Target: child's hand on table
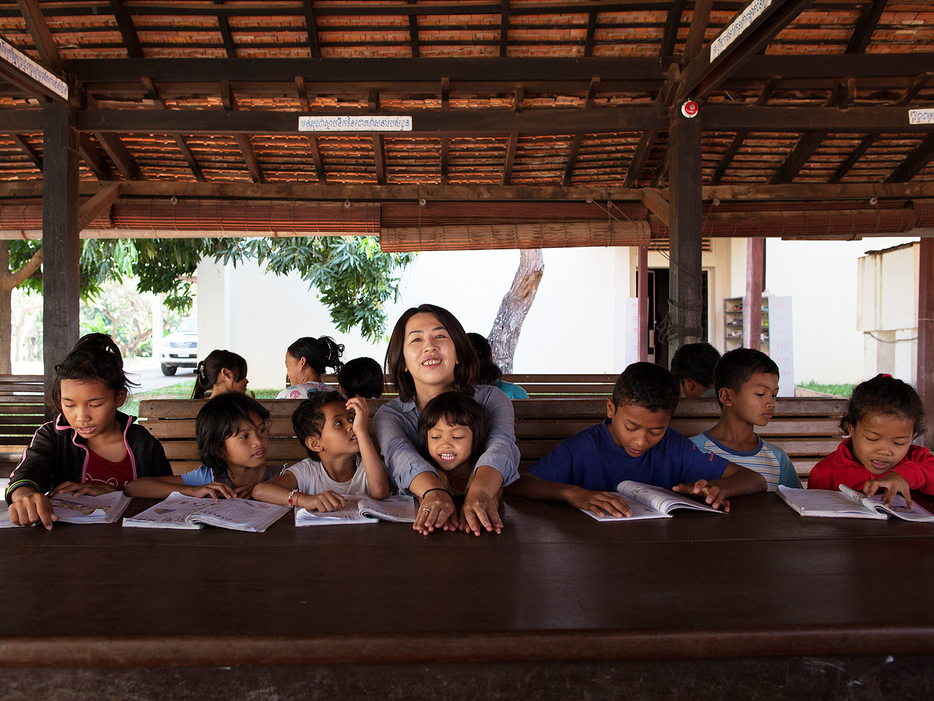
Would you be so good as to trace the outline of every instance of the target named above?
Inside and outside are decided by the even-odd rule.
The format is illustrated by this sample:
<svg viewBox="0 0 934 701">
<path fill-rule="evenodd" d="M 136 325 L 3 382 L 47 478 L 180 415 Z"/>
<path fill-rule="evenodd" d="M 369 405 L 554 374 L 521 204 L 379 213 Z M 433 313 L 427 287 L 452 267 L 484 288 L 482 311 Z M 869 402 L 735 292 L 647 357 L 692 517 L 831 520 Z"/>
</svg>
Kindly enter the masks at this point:
<svg viewBox="0 0 934 701">
<path fill-rule="evenodd" d="M 308 511 L 316 510 L 322 513 L 331 512 L 343 508 L 345 501 L 342 495 L 332 491 L 328 490 L 315 495 L 302 495 L 296 503 L 303 507 Z"/>
<path fill-rule="evenodd" d="M 233 498 L 237 496 L 236 491 L 226 484 L 215 482 L 206 485 L 190 486 L 184 486 L 177 491 L 187 496 L 201 498 L 205 498 L 209 497 L 216 501 L 220 498 Z"/>
<path fill-rule="evenodd" d="M 26 526 L 41 522 L 47 530 L 51 530 L 53 522 L 57 521 L 58 517 L 54 514 L 50 499 L 29 486 L 17 488 L 13 493 L 13 501 L 8 510 L 10 521 L 15 525 Z"/>
<path fill-rule="evenodd" d="M 423 535 L 427 535 L 436 529 L 448 531 L 454 531 L 458 529 L 459 525 L 456 515 L 456 510 L 449 494 L 442 489 L 433 488 L 425 494 L 418 506 L 418 511 L 413 528 Z"/>
<path fill-rule="evenodd" d="M 705 480 L 699 480 L 694 483 L 679 484 L 672 487 L 673 491 L 691 495 L 703 496 L 706 503 L 716 510 L 722 507 L 724 512 L 729 512 L 729 501 L 722 492 L 719 486 Z"/>
<path fill-rule="evenodd" d="M 75 496 L 89 495 L 90 496 L 96 496 L 117 491 L 116 488 L 108 484 L 100 483 L 85 483 L 85 484 L 66 481 L 55 487 L 52 491 L 50 496 L 54 496 L 65 493 L 71 493 Z"/>
<path fill-rule="evenodd" d="M 904 497 L 910 509 L 912 505 L 909 485 L 903 477 L 894 471 L 890 471 L 876 480 L 869 480 L 862 486 L 862 492 L 868 496 L 873 496 L 880 488 L 886 491 L 883 501 L 886 505 L 891 505 L 897 494 L 901 493 Z"/>
<path fill-rule="evenodd" d="M 619 517 L 628 517 L 632 515 L 632 511 L 628 505 L 619 495 L 612 492 L 594 491 L 575 486 L 568 494 L 568 503 L 576 508 L 594 513 L 599 516 L 609 515 Z"/>
</svg>

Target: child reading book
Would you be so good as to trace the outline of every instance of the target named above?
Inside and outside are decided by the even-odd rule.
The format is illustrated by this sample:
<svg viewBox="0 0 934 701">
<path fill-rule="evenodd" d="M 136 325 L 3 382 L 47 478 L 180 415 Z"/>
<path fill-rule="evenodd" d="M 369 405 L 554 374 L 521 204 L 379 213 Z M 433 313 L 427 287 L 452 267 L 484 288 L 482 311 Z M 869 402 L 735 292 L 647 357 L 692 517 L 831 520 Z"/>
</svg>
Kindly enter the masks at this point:
<svg viewBox="0 0 934 701">
<path fill-rule="evenodd" d="M 663 367 L 647 362 L 630 364 L 617 380 L 612 397 L 607 400 L 607 419 L 569 438 L 523 473 L 516 485 L 506 488 L 507 492 L 535 498 L 564 500 L 576 507 L 602 515 L 605 511 L 614 516 L 630 515 L 631 511 L 620 495 L 611 493 L 623 480 L 630 480 L 698 496 L 711 506 L 729 511 L 729 497 L 766 490 L 766 483 L 761 475 L 719 457 L 702 452 L 686 438 L 667 426 L 679 400 L 679 386 L 675 377 Z"/>
<path fill-rule="evenodd" d="M 312 393 L 292 414 L 293 428 L 297 437 L 304 446 L 309 457 L 284 471 L 280 476 L 257 486 L 253 498 L 270 503 L 302 507 L 309 511 L 328 512 L 343 508 L 345 501 L 342 495 L 367 494 L 377 499 L 388 497 L 390 490 L 389 478 L 367 429 L 369 408 L 365 399 L 358 397 L 348 399 L 337 391 Z"/>
<path fill-rule="evenodd" d="M 123 489 L 128 482 L 142 476 L 171 475 L 171 467 L 159 442 L 145 429 L 134 423 L 134 418 L 117 411 L 126 400 L 130 382 L 125 374 L 120 350 L 108 335 L 96 333 L 84 336 L 54 369 L 50 400 L 61 414 L 37 430 L 11 477 L 5 494 L 11 522 L 17 526 L 40 522 L 49 530 L 56 519 L 47 493 L 51 490 L 52 495 L 71 492 L 77 495 L 99 495 Z"/>
<path fill-rule="evenodd" d="M 912 440 L 923 432 L 924 405 L 917 392 L 907 383 L 885 374 L 881 374 L 856 386 L 840 426 L 848 436 L 833 453 L 816 464 L 809 474 L 808 488 L 837 490 L 842 484 L 871 496 L 881 489 L 886 491 L 884 502 L 889 505 L 900 492 L 911 507 L 910 489 L 917 489 L 927 494 L 934 494 L 934 456 L 924 447 L 912 444 Z"/>
<path fill-rule="evenodd" d="M 801 488 L 801 482 L 791 461 L 780 447 L 764 441 L 755 433 L 755 427 L 768 425 L 774 411 L 780 376 L 778 365 L 765 353 L 753 349 L 741 348 L 727 352 L 716 365 L 713 378 L 722 417 L 711 429 L 690 439 L 704 452 L 715 454 L 763 475 L 770 491 L 775 491 L 779 484 L 792 488 Z"/>
<path fill-rule="evenodd" d="M 166 498 L 174 491 L 187 496 L 220 498 L 250 497 L 256 484 L 279 475 L 283 465 L 266 466 L 269 436 L 267 422 L 270 412 L 253 398 L 239 392 L 226 392 L 207 401 L 199 411 L 196 420 L 195 431 L 202 467 L 182 475 L 141 478 L 128 484 L 125 491 L 129 496 L 149 498 Z"/>
<path fill-rule="evenodd" d="M 419 417 L 418 430 L 421 452 L 438 470 L 438 476 L 445 490 L 453 496 L 466 496 L 473 478 L 477 460 L 483 452 L 489 432 L 490 419 L 488 411 L 473 398 L 461 392 L 451 391 L 437 396 L 428 402 Z"/>
</svg>

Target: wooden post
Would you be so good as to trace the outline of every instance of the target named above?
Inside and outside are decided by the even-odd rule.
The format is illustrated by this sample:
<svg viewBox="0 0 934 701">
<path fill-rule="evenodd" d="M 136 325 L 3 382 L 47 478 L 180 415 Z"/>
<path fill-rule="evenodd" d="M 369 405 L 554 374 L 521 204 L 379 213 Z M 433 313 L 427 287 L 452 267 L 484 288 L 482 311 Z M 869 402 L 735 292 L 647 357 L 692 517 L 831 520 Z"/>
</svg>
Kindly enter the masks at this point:
<svg viewBox="0 0 934 701">
<path fill-rule="evenodd" d="M 638 249 L 638 261 L 637 265 L 638 287 L 637 297 L 638 303 L 638 314 L 639 362 L 646 362 L 648 358 L 648 318 L 649 310 L 648 281 L 648 248 L 641 245 Z"/>
<path fill-rule="evenodd" d="M 75 110 L 66 104 L 52 103 L 44 107 L 45 127 L 43 149 L 43 288 L 44 319 L 43 324 L 43 356 L 46 390 L 50 385 L 53 368 L 76 342 L 79 335 L 79 271 L 80 249 L 78 218 L 79 208 L 78 135 Z"/>
<path fill-rule="evenodd" d="M 934 238 L 921 237 L 920 242 L 918 331 L 917 352 L 917 388 L 924 402 L 925 414 L 923 441 L 927 448 L 934 449 L 934 374 L 931 370 L 934 365 Z"/>
<path fill-rule="evenodd" d="M 761 349 L 761 334 L 762 330 L 761 319 L 761 303 L 764 284 L 764 262 L 765 242 L 764 238 L 748 238 L 747 243 L 745 301 L 743 312 L 743 327 L 744 347 L 757 350 Z"/>
<path fill-rule="evenodd" d="M 669 178 L 670 192 L 670 264 L 669 295 L 670 314 L 669 359 L 680 345 L 703 341 L 702 314 L 702 230 L 703 225 L 702 200 L 701 117 L 685 118 L 680 113 L 680 108 L 676 105 L 672 112 L 669 136 L 670 170 Z"/>
</svg>

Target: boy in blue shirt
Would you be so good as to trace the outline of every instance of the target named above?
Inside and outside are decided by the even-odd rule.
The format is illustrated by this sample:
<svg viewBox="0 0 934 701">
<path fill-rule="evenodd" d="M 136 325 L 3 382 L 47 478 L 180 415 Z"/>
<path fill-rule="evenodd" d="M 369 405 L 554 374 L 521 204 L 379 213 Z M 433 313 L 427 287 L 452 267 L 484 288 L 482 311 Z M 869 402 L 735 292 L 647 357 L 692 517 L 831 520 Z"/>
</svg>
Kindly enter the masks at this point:
<svg viewBox="0 0 934 701">
<path fill-rule="evenodd" d="M 592 511 L 599 515 L 630 516 L 631 511 L 625 501 L 613 491 L 622 480 L 632 480 L 703 497 L 708 505 L 729 511 L 729 497 L 766 490 L 766 482 L 762 476 L 717 456 L 703 453 L 685 437 L 667 426 L 677 406 L 679 395 L 679 384 L 675 377 L 663 367 L 650 363 L 641 362 L 630 365 L 617 380 L 612 398 L 607 399 L 607 419 L 569 438 L 527 470 L 520 471 L 521 478 L 504 491 L 532 498 L 563 500 L 578 508 Z"/>
<path fill-rule="evenodd" d="M 785 452 L 779 447 L 764 441 L 755 433 L 755 426 L 765 426 L 772 417 L 779 385 L 779 367 L 769 356 L 758 350 L 742 348 L 725 353 L 714 369 L 714 382 L 721 411 L 721 417 L 717 425 L 690 440 L 702 450 L 724 458 L 763 475 L 770 491 L 775 491 L 779 484 L 794 488 L 803 488 L 793 465 Z"/>
</svg>

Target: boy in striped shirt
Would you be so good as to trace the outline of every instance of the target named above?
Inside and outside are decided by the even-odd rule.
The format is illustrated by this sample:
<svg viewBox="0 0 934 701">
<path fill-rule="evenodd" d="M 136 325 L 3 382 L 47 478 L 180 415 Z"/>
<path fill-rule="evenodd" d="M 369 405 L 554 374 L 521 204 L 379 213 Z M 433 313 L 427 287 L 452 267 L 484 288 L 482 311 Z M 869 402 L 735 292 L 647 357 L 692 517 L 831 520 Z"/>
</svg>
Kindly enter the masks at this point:
<svg viewBox="0 0 934 701">
<path fill-rule="evenodd" d="M 742 348 L 725 353 L 714 368 L 714 385 L 721 410 L 721 418 L 715 426 L 690 440 L 702 450 L 722 457 L 736 464 L 759 473 L 765 478 L 770 491 L 775 491 L 779 484 L 800 489 L 801 483 L 787 454 L 779 447 L 764 441 L 755 433 L 755 426 L 765 426 L 772 417 L 779 384 L 779 369 L 775 362 L 761 351 Z"/>
</svg>

